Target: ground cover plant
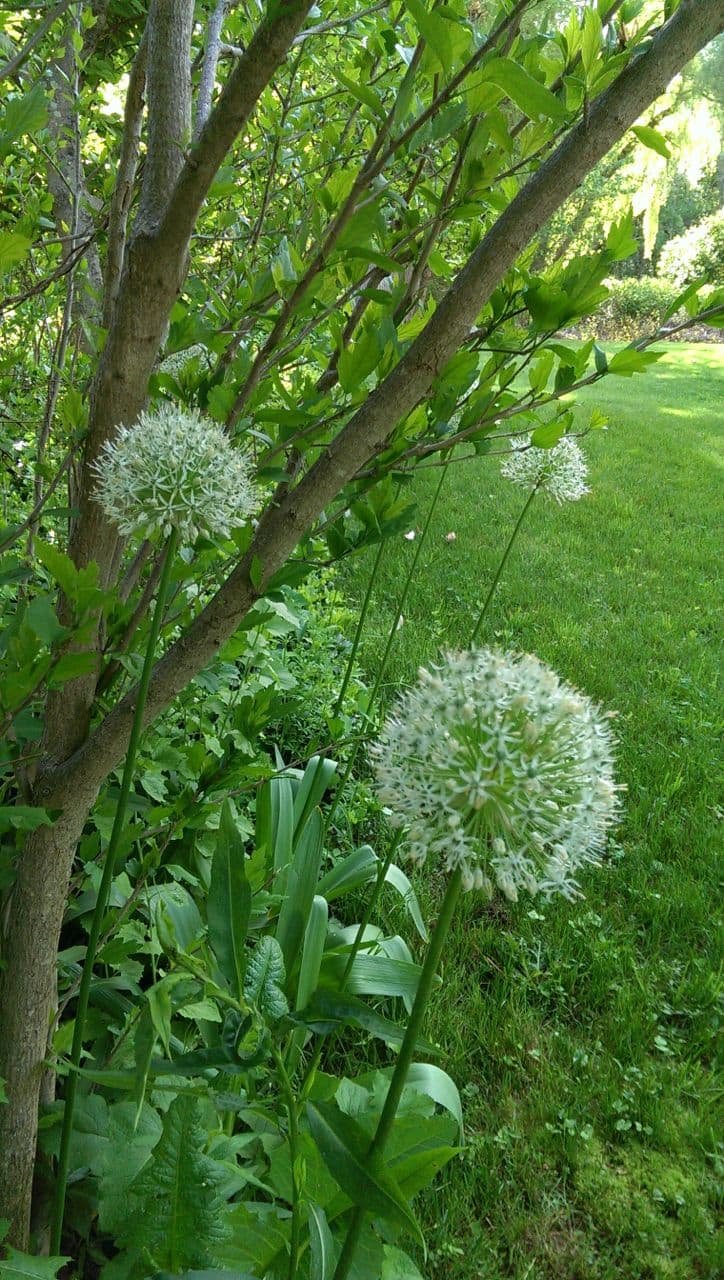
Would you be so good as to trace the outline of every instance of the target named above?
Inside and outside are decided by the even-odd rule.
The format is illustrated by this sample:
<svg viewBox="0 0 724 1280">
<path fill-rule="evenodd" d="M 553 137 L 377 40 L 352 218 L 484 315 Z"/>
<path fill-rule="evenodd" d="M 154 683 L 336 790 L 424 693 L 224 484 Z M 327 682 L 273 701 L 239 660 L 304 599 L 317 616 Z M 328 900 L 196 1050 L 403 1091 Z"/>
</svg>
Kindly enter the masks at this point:
<svg viewBox="0 0 724 1280">
<path fill-rule="evenodd" d="M 433 1002 L 429 1032 L 448 1047 L 443 1065 L 463 1087 L 468 1147 L 422 1209 L 435 1277 L 656 1278 L 716 1277 L 721 1264 L 716 1228 L 722 1152 L 716 1123 L 717 1045 L 721 998 L 716 901 L 720 864 L 717 727 L 721 722 L 718 533 L 721 515 L 722 346 L 686 345 L 666 352 L 646 379 L 600 385 L 586 394 L 610 417 L 610 432 L 581 442 L 589 460 L 590 496 L 563 509 L 534 504 L 501 580 L 481 641 L 534 650 L 609 707 L 618 708 L 619 774 L 628 787 L 622 824 L 604 871 L 586 879 L 586 899 L 573 914 L 562 904 L 487 907 L 474 897 L 465 900 L 451 940 L 443 997 Z M 498 531 L 514 524 L 522 500 L 490 459 L 449 469 L 388 666 L 388 697 L 439 645 L 464 644 L 497 559 Z M 399 539 L 389 547 L 377 578 L 361 660 L 374 672 L 415 543 Z M 437 484 L 432 472 L 416 481 L 423 511 Z M 356 565 L 347 588 L 358 596 L 368 567 Z M 424 889 L 422 910 L 433 911 L 437 893 Z"/>
<path fill-rule="evenodd" d="M 420 686 L 448 728 L 447 752 L 429 727 L 414 743 L 415 776 L 383 771 L 396 722 L 371 746 L 385 659 L 365 687 L 354 671 L 368 606 L 339 652 L 337 680 L 315 678 L 329 638 L 304 645 L 306 620 L 338 563 L 409 528 L 415 467 L 512 447 L 522 468 L 544 458 L 526 502 L 577 498 L 572 392 L 609 376 L 629 378 L 656 362 L 656 329 L 616 353 L 558 337 L 607 297 L 604 279 L 636 250 L 632 209 L 617 209 L 583 251 L 537 262 L 537 232 L 628 130 L 644 150 L 669 153 L 650 109 L 676 76 L 720 32 L 724 18 L 715 0 L 545 7 L 532 0 L 334 6 L 333 12 L 296 0 L 253 6 L 201 0 L 62 0 L 48 11 L 2 9 L 0 154 L 8 179 L 0 235 L 7 342 L 2 358 L 4 504 L 0 705 L 3 728 L 0 882 L 0 1218 L 6 1270 L 121 1280 L 213 1270 L 261 1280 L 339 1280 L 418 1275 L 408 1250 L 425 1244 L 412 1202 L 459 1153 L 461 1097 L 423 1028 L 444 944 L 463 888 L 491 899 L 576 897 L 579 866 L 597 864 L 620 807 L 606 712 L 537 659 L 521 659 L 498 646 L 431 665 Z M 660 320 L 719 321 L 723 294 L 695 279 L 667 307 Z M 400 860 L 410 856 L 447 880 L 442 904 L 427 923 Z M 389 894 L 401 899 L 405 927 L 385 927 Z M 358 765 L 376 759 L 376 803 Z M 381 820 L 393 791 L 403 804 L 390 825 Z M 595 404 L 585 418 L 591 432 L 606 424 Z M 504 534 L 499 572 L 517 551 Z M 418 719 L 411 692 L 398 713 Z M 353 838 L 359 809 L 370 838 Z M 429 811 L 428 778 L 440 805 Z"/>
</svg>

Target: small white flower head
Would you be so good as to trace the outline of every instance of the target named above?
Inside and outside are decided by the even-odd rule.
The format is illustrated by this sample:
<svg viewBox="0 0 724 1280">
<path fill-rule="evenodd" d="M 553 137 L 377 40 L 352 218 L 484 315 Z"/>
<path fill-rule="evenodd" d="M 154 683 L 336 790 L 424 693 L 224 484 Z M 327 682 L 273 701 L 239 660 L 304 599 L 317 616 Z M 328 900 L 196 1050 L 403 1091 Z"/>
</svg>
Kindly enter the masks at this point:
<svg viewBox="0 0 724 1280">
<path fill-rule="evenodd" d="M 106 443 L 94 468 L 98 477 L 96 498 L 123 535 L 159 536 L 167 538 L 174 529 L 183 541 L 191 542 L 202 532 L 209 536 L 228 537 L 232 528 L 244 524 L 254 506 L 254 494 L 250 479 L 250 465 L 246 456 L 231 444 L 219 425 L 195 411 L 168 404 L 142 414 L 132 427 L 121 427 L 113 440 Z"/>
<path fill-rule="evenodd" d="M 158 367 L 159 372 L 178 378 L 193 361 L 197 360 L 208 368 L 211 364 L 207 348 L 201 344 L 197 343 L 182 350 L 170 353 L 163 359 Z"/>
<path fill-rule="evenodd" d="M 586 483 L 588 472 L 585 456 L 577 442 L 571 437 L 565 436 L 553 448 L 540 448 L 531 444 L 531 436 L 513 437 L 511 453 L 501 463 L 501 474 L 512 482 L 529 489 L 536 487 L 560 504 L 569 501 L 577 501 L 590 491 Z"/>
<path fill-rule="evenodd" d="M 574 875 L 583 864 L 599 862 L 608 831 L 619 813 L 619 789 L 613 778 L 613 740 L 608 716 L 534 656 L 481 649 L 445 655 L 442 664 L 431 671 L 421 669 L 418 683 L 401 697 L 373 750 L 378 793 L 394 828 L 406 828 L 404 852 L 418 866 L 431 857 L 441 859 L 446 870 L 462 869 L 464 887 L 478 887 L 492 895 L 494 885 L 513 902 L 521 890 L 576 897 L 580 892 Z"/>
</svg>

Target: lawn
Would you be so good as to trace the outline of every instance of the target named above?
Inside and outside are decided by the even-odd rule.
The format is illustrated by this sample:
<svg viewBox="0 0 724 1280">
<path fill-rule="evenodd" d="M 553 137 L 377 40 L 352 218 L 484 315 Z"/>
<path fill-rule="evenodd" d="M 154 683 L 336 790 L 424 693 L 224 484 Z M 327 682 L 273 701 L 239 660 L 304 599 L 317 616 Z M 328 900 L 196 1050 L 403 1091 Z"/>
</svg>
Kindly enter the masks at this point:
<svg viewBox="0 0 724 1280">
<path fill-rule="evenodd" d="M 585 901 L 488 906 L 480 896 L 466 895 L 446 955 L 442 987 L 428 1029 L 446 1049 L 442 1062 L 463 1090 L 468 1144 L 421 1207 L 431 1253 L 423 1273 L 432 1280 L 688 1280 L 719 1276 L 724 1262 L 715 1237 L 716 1190 L 723 1163 L 716 1088 L 718 866 L 717 719 L 718 536 L 721 525 L 721 446 L 724 346 L 677 345 L 644 377 L 604 380 L 579 399 L 609 413 L 610 429 L 585 440 L 592 492 L 583 501 L 561 508 L 537 498 L 501 581 L 480 642 L 533 651 L 618 716 L 619 776 L 628 788 L 624 817 L 604 867 L 585 877 Z M 449 468 L 388 669 L 387 694 L 446 646 L 463 646 L 526 494 L 500 479 L 495 458 Z M 362 664 L 373 674 L 416 543 L 398 537 L 385 554 L 362 647 Z M 421 523 L 440 472 L 430 470 L 415 483 Z M 370 559 L 351 568 L 346 588 L 358 598 L 365 588 Z M 440 888 L 418 873 L 417 884 L 431 917 Z"/>
</svg>

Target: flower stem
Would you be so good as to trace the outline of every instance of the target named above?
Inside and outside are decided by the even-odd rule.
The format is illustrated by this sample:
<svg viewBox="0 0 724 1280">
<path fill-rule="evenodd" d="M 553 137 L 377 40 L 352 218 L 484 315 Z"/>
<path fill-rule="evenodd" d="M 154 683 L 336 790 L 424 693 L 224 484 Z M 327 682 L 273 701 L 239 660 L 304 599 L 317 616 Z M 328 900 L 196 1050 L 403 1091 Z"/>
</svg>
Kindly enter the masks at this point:
<svg viewBox="0 0 724 1280">
<path fill-rule="evenodd" d="M 481 628 L 501 576 L 519 531 L 535 496 L 538 491 L 539 485 L 535 485 L 531 491 L 521 512 L 504 552 L 475 626 L 471 635 L 470 646 L 476 643 Z"/>
<path fill-rule="evenodd" d="M 365 714 L 369 720 L 378 697 L 381 685 L 398 628 L 398 624 L 417 568 L 447 471 L 447 466 L 442 469 L 439 481 L 426 516 L 421 534 L 391 625 L 383 655 L 378 665 L 377 674 Z M 328 830 L 339 800 L 350 777 L 361 745 L 361 740 L 355 744 L 348 759 L 343 776 L 335 791 L 335 797 L 328 812 L 325 824 L 325 835 Z M 365 611 L 369 601 L 366 597 L 363 607 Z M 373 571 L 373 576 L 377 569 L 377 562 Z"/>
<path fill-rule="evenodd" d="M 413 1006 L 382 1111 L 367 1157 L 368 1163 L 381 1158 L 392 1129 L 413 1056 L 442 952 L 462 887 L 462 871 L 459 867 L 451 875 L 424 963 Z M 357 1206 L 353 1211 L 345 1241 L 332 1280 L 346 1280 L 356 1249 L 364 1221 L 365 1210 Z"/>
<path fill-rule="evenodd" d="M 60 1251 L 78 1075 L 95 958 L 110 893 L 135 765 L 135 760 L 143 726 L 143 718 L 152 668 L 170 584 L 178 537 L 173 530 L 166 544 L 162 571 L 140 680 L 138 686 L 134 716 L 114 820 L 91 923 L 77 1002 L 73 1039 L 66 1085 L 62 1132 L 58 1162 L 50 1253 L 57 1255 Z"/>
<path fill-rule="evenodd" d="M 284 1096 L 288 1119 L 288 1142 L 290 1155 L 292 1198 L 292 1208 L 288 1280 L 296 1280 L 297 1275 L 300 1235 L 300 1188 L 298 1182 L 299 1131 L 297 1104 L 291 1082 L 286 1070 L 282 1055 L 278 1050 L 274 1050 L 274 1057 Z"/>
</svg>

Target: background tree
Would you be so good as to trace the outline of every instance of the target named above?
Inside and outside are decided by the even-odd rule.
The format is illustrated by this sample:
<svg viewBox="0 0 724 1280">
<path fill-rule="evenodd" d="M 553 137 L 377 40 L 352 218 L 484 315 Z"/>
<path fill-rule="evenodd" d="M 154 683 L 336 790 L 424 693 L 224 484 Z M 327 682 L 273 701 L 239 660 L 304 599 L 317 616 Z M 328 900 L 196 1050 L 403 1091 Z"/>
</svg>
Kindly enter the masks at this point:
<svg viewBox="0 0 724 1280">
<path fill-rule="evenodd" d="M 562 324 L 596 307 L 609 266 L 632 249 L 628 222 L 611 227 L 599 252 L 539 274 L 531 270 L 534 236 L 723 23 L 717 0 L 684 0 L 677 6 L 602 5 L 572 12 L 556 35 L 532 20 L 537 6 L 526 0 L 479 14 L 463 4 L 343 5 L 316 13 L 308 3 L 274 3 L 252 16 L 245 6 L 161 0 L 148 6 L 59 4 L 44 18 L 21 16 L 8 23 L 3 77 L 10 88 L 0 138 L 9 172 L 0 252 L 12 288 L 2 306 L 11 323 L 5 377 L 28 376 L 22 349 L 32 337 L 50 365 L 47 388 L 36 396 L 38 432 L 19 449 L 6 545 L 30 538 L 9 571 L 23 588 L 6 636 L 5 724 L 10 730 L 5 818 L 18 858 L 4 913 L 0 1062 L 9 1101 L 0 1110 L 0 1148 L 4 1153 L 0 1205 L 18 1245 L 27 1240 L 39 1099 L 55 998 L 58 942 L 78 843 L 98 796 L 128 746 L 136 694 L 126 652 L 141 636 L 159 567 L 147 546 L 131 557 L 94 497 L 94 465 L 120 425 L 134 423 L 150 397 L 184 399 L 218 419 L 235 441 L 255 452 L 265 502 L 257 525 L 238 536 L 223 565 L 212 557 L 197 609 L 190 600 L 166 618 L 166 651 L 152 673 L 146 720 L 160 716 L 236 631 L 256 602 L 313 559 L 321 537 L 334 558 L 357 545 L 343 515 L 353 500 L 379 531 L 395 525 L 390 477 L 404 478 L 417 460 L 468 441 L 473 452 L 487 446 L 500 422 L 545 426 L 552 441 L 567 429 L 559 398 L 586 375 L 586 361 L 546 346 Z M 48 504 L 68 476 L 68 558 L 57 552 L 60 523 Z M 198 348 L 188 376 L 159 365 L 159 354 Z M 535 369 L 528 392 L 510 390 L 516 372 Z M 116 114 L 121 76 L 127 76 L 124 120 Z M 53 169 L 50 202 L 41 172 Z M 644 353 L 633 351 L 630 367 L 644 367 Z"/>
</svg>

